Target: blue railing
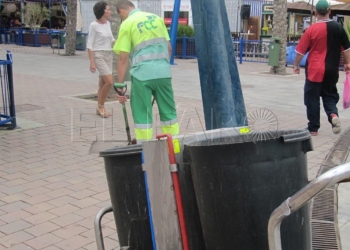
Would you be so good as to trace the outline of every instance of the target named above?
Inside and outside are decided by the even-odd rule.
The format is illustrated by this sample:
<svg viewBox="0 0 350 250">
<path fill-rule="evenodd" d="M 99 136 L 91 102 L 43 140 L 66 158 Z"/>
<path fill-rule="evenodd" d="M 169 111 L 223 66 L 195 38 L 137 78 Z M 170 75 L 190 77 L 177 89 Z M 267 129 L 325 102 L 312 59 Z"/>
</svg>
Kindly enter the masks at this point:
<svg viewBox="0 0 350 250">
<path fill-rule="evenodd" d="M 259 62 L 266 63 L 268 62 L 269 48 L 270 41 L 254 40 L 232 39 L 233 44 L 237 61 L 241 63 L 244 61 L 255 62 Z M 182 38 L 177 38 L 175 56 L 178 58 L 196 58 L 195 41 L 194 37 L 180 37 Z"/>
<path fill-rule="evenodd" d="M 7 44 L 13 44 L 31 46 L 39 47 L 40 46 L 50 46 L 51 44 L 51 36 L 53 32 L 52 30 L 31 30 L 19 28 L 12 28 L 8 29 L 4 28 L 5 29 L 0 29 L 0 43 Z"/>
<path fill-rule="evenodd" d="M 191 58 L 196 58 L 195 42 L 195 38 L 193 37 L 184 37 L 176 38 L 175 57 L 184 59 Z"/>
<path fill-rule="evenodd" d="M 0 90 L 1 94 L 0 99 L 0 128 L 14 129 L 16 126 L 16 116 L 15 111 L 14 92 L 13 82 L 12 61 L 12 54 L 7 50 L 7 56 L 6 60 L 0 60 Z"/>
<path fill-rule="evenodd" d="M 242 64 L 242 61 L 253 62 L 259 62 L 266 63 L 268 62 L 270 41 L 260 40 L 252 40 L 236 39 L 232 39 L 233 43 L 237 61 L 238 61 Z"/>
<path fill-rule="evenodd" d="M 31 46 L 36 47 L 47 46 L 64 48 L 65 40 L 65 31 L 46 29 L 33 30 L 21 28 L 12 28 L 8 29 L 2 28 L 0 31 L 0 44 L 15 44 L 23 46 Z M 87 34 L 85 33 L 77 32 L 76 39 L 76 50 L 86 50 L 86 40 Z"/>
</svg>

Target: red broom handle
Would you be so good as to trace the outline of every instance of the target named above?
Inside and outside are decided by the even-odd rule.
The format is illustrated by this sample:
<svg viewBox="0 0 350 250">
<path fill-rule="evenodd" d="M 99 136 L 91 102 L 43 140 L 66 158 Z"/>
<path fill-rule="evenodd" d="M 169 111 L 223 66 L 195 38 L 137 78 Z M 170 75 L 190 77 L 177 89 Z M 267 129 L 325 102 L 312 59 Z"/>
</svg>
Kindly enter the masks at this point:
<svg viewBox="0 0 350 250">
<path fill-rule="evenodd" d="M 176 169 L 176 171 L 172 170 L 171 174 L 172 176 L 174 188 L 175 196 L 176 203 L 178 212 L 180 228 L 182 238 L 183 250 L 189 250 L 189 244 L 187 234 L 184 212 L 181 193 L 180 188 L 178 174 Z M 176 166 L 176 161 L 173 144 L 172 137 L 170 134 L 162 134 L 155 136 L 158 140 L 162 138 L 167 138 L 168 147 L 169 155 L 169 160 L 171 165 L 175 164 Z"/>
</svg>

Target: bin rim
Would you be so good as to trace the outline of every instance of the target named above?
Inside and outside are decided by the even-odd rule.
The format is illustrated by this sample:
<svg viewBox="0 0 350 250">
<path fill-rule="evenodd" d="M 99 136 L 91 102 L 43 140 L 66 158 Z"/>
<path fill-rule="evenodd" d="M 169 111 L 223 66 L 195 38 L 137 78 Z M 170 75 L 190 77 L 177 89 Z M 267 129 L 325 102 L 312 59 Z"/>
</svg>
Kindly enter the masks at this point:
<svg viewBox="0 0 350 250">
<path fill-rule="evenodd" d="M 129 155 L 140 154 L 142 151 L 142 145 L 140 144 L 136 144 L 138 145 L 132 145 L 120 147 L 115 147 L 113 148 L 100 151 L 99 156 L 100 157 L 107 157 L 114 156 Z"/>
<path fill-rule="evenodd" d="M 280 43 L 282 39 L 279 37 L 272 37 L 270 38 L 271 42 Z"/>
<path fill-rule="evenodd" d="M 203 146 L 203 147 L 210 146 L 215 146 L 231 144 L 252 143 L 263 143 L 275 140 L 279 140 L 284 143 L 293 143 L 302 141 L 306 141 L 311 139 L 311 135 L 307 129 L 296 129 L 292 130 L 280 130 L 275 132 L 275 135 L 270 138 L 263 140 L 254 140 L 254 134 L 250 133 L 244 134 L 227 134 L 227 136 L 218 137 L 212 138 L 207 138 L 204 136 L 198 137 L 184 144 L 186 146 L 194 147 Z M 272 131 L 267 131 L 270 132 Z"/>
</svg>

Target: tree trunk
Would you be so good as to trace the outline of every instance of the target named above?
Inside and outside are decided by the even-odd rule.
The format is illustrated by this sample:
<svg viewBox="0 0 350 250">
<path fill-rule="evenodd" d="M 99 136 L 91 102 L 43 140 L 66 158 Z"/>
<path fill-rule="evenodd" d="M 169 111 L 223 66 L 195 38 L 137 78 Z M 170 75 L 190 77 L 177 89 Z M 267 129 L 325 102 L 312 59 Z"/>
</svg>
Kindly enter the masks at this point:
<svg viewBox="0 0 350 250">
<path fill-rule="evenodd" d="M 65 54 L 71 56 L 71 55 L 75 55 L 76 49 L 76 31 L 77 11 L 77 0 L 68 0 L 67 3 L 67 8 L 66 29 L 66 39 L 65 50 Z"/>
<path fill-rule="evenodd" d="M 117 12 L 117 10 L 116 5 L 118 1 L 114 0 L 106 0 L 106 2 L 109 6 L 111 8 L 112 16 L 111 14 L 111 19 L 109 20 L 111 24 L 112 33 L 115 39 L 117 40 L 119 32 L 121 21 L 121 20 Z M 112 71 L 113 81 L 114 83 L 117 82 L 117 68 L 118 56 L 117 54 L 113 52 L 113 67 L 112 65 L 113 73 Z M 113 87 L 109 90 L 108 97 L 115 97 L 115 92 Z"/>
<path fill-rule="evenodd" d="M 275 74 L 284 75 L 286 74 L 286 55 L 287 33 L 287 27 L 288 29 L 287 20 L 287 0 L 274 0 L 273 7 L 274 12 L 273 21 L 273 37 L 277 37 L 281 39 L 281 45 L 279 62 L 279 66 L 275 67 L 271 67 L 271 68 L 270 72 Z"/>
</svg>

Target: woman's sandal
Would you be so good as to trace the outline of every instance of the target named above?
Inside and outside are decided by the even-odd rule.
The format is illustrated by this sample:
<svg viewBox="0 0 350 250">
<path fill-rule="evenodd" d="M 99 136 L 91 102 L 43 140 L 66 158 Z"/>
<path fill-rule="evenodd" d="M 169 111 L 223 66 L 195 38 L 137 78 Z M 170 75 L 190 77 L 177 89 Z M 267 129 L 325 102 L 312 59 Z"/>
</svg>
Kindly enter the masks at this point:
<svg viewBox="0 0 350 250">
<path fill-rule="evenodd" d="M 98 108 L 96 108 L 96 114 L 102 117 L 103 118 L 107 118 L 112 115 L 110 114 L 108 114 L 105 109 L 103 105 L 98 105 Z M 101 112 L 100 109 L 104 110 Z"/>
</svg>

